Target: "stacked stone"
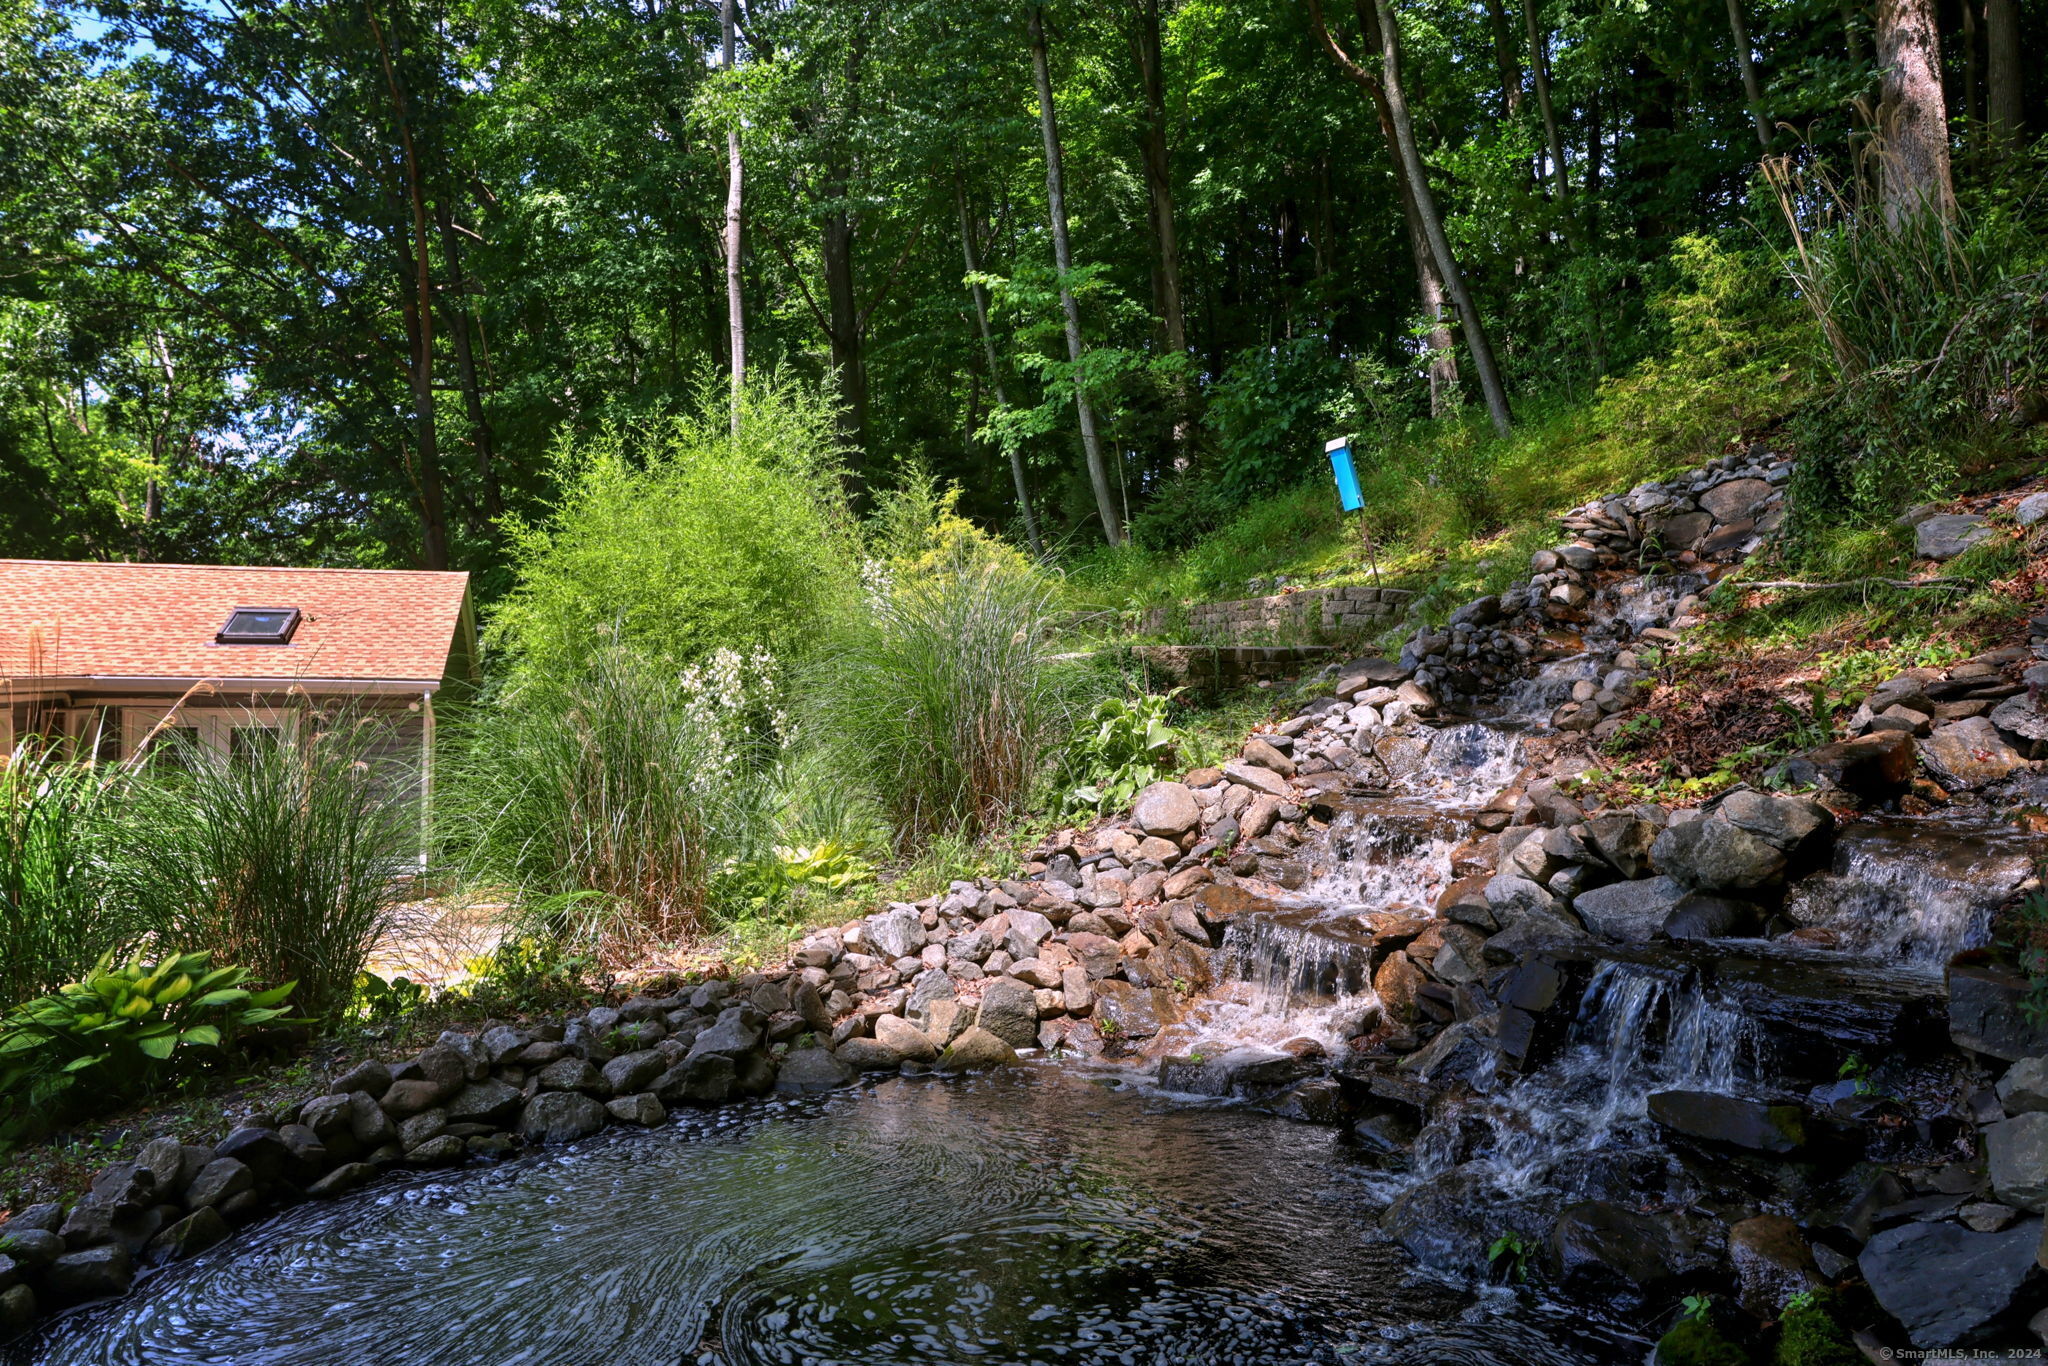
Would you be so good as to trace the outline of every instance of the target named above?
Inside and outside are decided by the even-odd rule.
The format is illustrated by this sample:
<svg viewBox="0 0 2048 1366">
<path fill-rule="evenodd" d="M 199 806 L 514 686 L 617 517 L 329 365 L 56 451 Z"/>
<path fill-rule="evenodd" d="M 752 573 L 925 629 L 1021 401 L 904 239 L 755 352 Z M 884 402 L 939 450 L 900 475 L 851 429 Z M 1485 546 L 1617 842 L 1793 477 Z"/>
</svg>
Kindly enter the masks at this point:
<svg viewBox="0 0 2048 1366">
<path fill-rule="evenodd" d="M 1389 628 L 1404 617 L 1415 594 L 1407 590 L 1358 585 L 1350 585 L 1319 589 L 1309 589 L 1255 598 L 1195 604 L 1186 609 L 1186 627 L 1197 637 L 1236 641 L 1255 636 L 1308 635 L 1316 627 L 1328 634 L 1372 634 Z M 1166 622 L 1163 614 L 1150 620 L 1161 630 Z"/>
</svg>

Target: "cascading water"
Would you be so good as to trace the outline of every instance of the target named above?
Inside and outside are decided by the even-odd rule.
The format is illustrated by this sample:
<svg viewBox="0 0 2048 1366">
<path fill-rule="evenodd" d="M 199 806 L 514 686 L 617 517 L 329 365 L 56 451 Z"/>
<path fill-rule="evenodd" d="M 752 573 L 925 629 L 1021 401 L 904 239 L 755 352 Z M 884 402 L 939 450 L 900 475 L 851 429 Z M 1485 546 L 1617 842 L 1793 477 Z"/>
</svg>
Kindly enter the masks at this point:
<svg viewBox="0 0 2048 1366">
<path fill-rule="evenodd" d="M 1188 1017 L 1161 1036 L 1153 1051 L 1166 1053 L 1213 1052 L 1221 1048 L 1276 1048 L 1305 1038 L 1334 1053 L 1379 1007 L 1369 974 L 1369 940 L 1352 917 L 1312 913 L 1245 916 L 1230 925 L 1216 959 L 1219 983 Z"/>
<path fill-rule="evenodd" d="M 1595 622 L 1605 626 L 1625 625 L 1630 638 L 1652 628 L 1668 626 L 1677 614 L 1680 604 L 1704 591 L 1708 585 L 1706 577 L 1697 573 L 1641 575 L 1620 581 L 1596 593 L 1591 614 Z"/>
</svg>

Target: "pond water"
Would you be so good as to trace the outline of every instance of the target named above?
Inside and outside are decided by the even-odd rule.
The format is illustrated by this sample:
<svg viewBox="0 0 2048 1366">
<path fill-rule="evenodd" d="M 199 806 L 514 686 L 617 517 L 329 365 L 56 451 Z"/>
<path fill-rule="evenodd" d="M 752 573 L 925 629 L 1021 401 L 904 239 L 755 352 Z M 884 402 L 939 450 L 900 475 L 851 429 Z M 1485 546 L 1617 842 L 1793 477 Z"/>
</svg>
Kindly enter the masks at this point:
<svg viewBox="0 0 2048 1366">
<path fill-rule="evenodd" d="M 652 1131 L 619 1132 L 497 1166 L 386 1183 L 332 1204 L 302 1206 L 144 1281 L 128 1299 L 72 1313 L 0 1358 L 16 1366 L 403 1363 L 407 1366 L 659 1366 L 856 1363 L 1399 1363 L 1403 1366 L 1595 1366 L 1643 1360 L 1647 1344 L 1597 1321 L 1496 1289 L 1476 1293 L 1423 1272 L 1378 1232 L 1373 1184 L 1333 1133 L 1227 1107 L 1176 1106 L 1108 1076 L 1042 1064 L 971 1080 L 894 1079 L 833 1094 L 695 1115 Z"/>
</svg>

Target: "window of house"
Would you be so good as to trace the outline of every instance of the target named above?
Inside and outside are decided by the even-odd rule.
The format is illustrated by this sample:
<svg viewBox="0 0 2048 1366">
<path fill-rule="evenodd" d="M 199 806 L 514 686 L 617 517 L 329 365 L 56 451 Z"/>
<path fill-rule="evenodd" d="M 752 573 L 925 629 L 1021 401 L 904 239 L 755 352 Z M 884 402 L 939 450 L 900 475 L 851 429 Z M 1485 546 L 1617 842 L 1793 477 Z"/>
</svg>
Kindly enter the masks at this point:
<svg viewBox="0 0 2048 1366">
<path fill-rule="evenodd" d="M 301 619 L 301 611 L 295 608 L 257 607 L 238 607 L 232 611 L 226 623 L 216 635 L 216 642 L 222 644 L 288 644 Z"/>
</svg>

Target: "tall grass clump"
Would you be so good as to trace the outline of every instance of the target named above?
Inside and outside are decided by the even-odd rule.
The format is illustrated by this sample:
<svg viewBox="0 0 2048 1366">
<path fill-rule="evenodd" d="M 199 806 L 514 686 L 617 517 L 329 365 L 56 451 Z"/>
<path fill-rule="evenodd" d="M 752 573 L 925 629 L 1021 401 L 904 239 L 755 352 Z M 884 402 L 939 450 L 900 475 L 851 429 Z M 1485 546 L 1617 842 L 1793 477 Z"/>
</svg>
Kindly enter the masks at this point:
<svg viewBox="0 0 2048 1366">
<path fill-rule="evenodd" d="M 1053 586 L 1038 573 L 994 558 L 876 586 L 871 613 L 848 628 L 839 648 L 813 672 L 810 687 L 820 734 L 846 778 L 871 790 L 889 819 L 899 851 L 913 854 L 943 835 L 980 839 L 1020 808 L 1045 770 L 1054 747 L 1072 733 L 1076 702 L 1070 673 L 1057 658 L 1051 629 Z"/>
<path fill-rule="evenodd" d="M 215 963 L 246 968 L 265 984 L 298 981 L 295 1008 L 325 1021 L 340 1014 L 374 945 L 388 930 L 420 851 L 420 809 L 408 772 L 384 754 L 387 722 L 360 717 L 323 718 L 304 712 L 296 739 L 250 745 L 228 756 L 180 739 L 128 783 L 120 814 L 113 895 L 126 901 L 158 942 L 185 950 L 209 950 Z"/>
<path fill-rule="evenodd" d="M 114 773 L 107 769 L 71 761 L 54 748 L 26 742 L 17 746 L 0 769 L 0 1010 L 78 980 L 103 952 L 124 947 L 134 938 L 134 923 L 107 894 Z"/>
<path fill-rule="evenodd" d="M 772 685 L 774 662 L 766 655 L 717 650 L 703 664 L 679 669 L 630 646 L 600 639 L 573 673 L 519 680 L 485 702 L 459 730 L 445 777 L 442 827 L 455 861 L 473 886 L 509 892 L 535 927 L 608 961 L 660 944 L 683 942 L 707 929 L 717 882 L 765 844 L 785 727 Z"/>
</svg>

